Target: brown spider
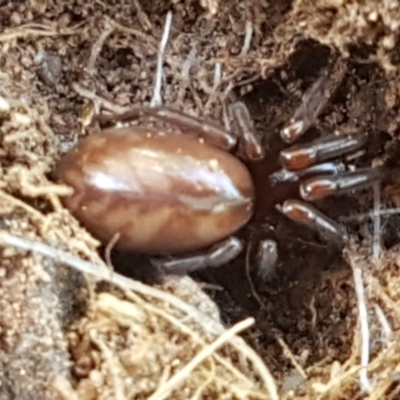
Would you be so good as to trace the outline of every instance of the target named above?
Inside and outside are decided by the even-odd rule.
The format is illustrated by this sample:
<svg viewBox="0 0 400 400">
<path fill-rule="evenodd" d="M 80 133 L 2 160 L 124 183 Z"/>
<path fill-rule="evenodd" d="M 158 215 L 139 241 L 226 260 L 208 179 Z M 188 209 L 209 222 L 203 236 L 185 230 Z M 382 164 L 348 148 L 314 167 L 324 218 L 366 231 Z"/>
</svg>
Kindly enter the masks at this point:
<svg viewBox="0 0 400 400">
<path fill-rule="evenodd" d="M 74 193 L 65 200 L 65 204 L 92 234 L 107 243 L 113 240 L 119 249 L 153 255 L 153 263 L 168 272 L 192 271 L 209 266 L 220 266 L 237 257 L 243 248 L 243 243 L 232 235 L 251 219 L 254 211 L 255 192 L 252 178 L 246 166 L 230 152 L 235 149 L 246 161 L 251 162 L 265 157 L 263 147 L 244 103 L 236 102 L 229 107 L 234 129 L 231 133 L 213 123 L 204 121 L 167 107 L 140 107 L 116 118 L 122 122 L 140 116 L 149 116 L 177 127 L 181 132 L 142 127 L 112 128 L 86 138 L 62 158 L 57 170 L 59 178 L 74 189 Z M 281 151 L 280 158 L 282 169 L 272 174 L 271 179 L 275 182 L 300 181 L 300 196 L 303 200 L 286 200 L 278 209 L 289 218 L 313 228 L 328 239 L 341 240 L 346 236 L 344 228 L 308 203 L 325 196 L 363 188 L 380 179 L 379 169 L 346 170 L 346 163 L 331 160 L 351 158 L 362 150 L 366 142 L 366 134 L 342 136 L 332 135 L 305 145 L 292 147 Z M 315 83 L 305 95 L 301 104 L 288 124 L 281 131 L 282 140 L 291 144 L 311 126 L 329 101 L 333 82 L 325 75 Z M 260 269 L 270 269 L 277 257 L 276 244 L 270 240 L 263 240 L 258 247 Z"/>
</svg>

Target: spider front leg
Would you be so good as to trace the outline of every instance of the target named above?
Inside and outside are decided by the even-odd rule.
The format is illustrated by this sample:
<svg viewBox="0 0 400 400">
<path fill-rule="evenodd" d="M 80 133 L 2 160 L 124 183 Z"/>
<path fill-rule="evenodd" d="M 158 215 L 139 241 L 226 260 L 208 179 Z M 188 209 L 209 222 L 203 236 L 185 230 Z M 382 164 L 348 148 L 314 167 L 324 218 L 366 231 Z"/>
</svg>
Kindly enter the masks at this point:
<svg viewBox="0 0 400 400">
<path fill-rule="evenodd" d="M 347 69 L 345 64 L 338 62 L 331 70 L 325 71 L 324 75 L 315 82 L 308 91 L 304 94 L 300 105 L 295 111 L 293 116 L 285 127 L 280 132 L 282 140 L 287 143 L 292 143 L 305 133 L 316 121 L 323 111 L 329 102 L 334 92 L 335 92 L 342 81 Z"/>
</svg>

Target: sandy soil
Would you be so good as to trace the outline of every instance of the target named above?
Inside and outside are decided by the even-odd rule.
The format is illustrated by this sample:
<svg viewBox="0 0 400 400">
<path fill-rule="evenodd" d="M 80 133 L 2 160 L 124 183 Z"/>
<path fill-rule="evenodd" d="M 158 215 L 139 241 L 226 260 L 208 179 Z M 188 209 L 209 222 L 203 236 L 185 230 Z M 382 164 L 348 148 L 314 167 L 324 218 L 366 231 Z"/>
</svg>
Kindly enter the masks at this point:
<svg viewBox="0 0 400 400">
<path fill-rule="evenodd" d="M 380 234 L 382 249 L 379 260 L 372 257 L 373 220 L 356 216 L 373 209 L 373 191 L 323 201 L 319 206 L 332 217 L 343 220 L 352 235 L 344 250 L 330 247 L 313 233 L 288 222 L 272 207 L 292 192 L 268 186 L 268 175 L 277 167 L 277 154 L 283 146 L 278 136 L 279 129 L 288 121 L 309 87 L 334 64 L 345 68 L 332 99 L 305 140 L 337 130 L 343 132 L 368 131 L 371 139 L 361 166 L 387 165 L 391 169 L 390 182 L 381 187 L 382 209 L 397 207 L 400 201 L 397 175 L 400 90 L 398 39 L 400 4 L 399 0 L 288 0 L 276 1 L 200 0 L 170 1 L 125 0 L 115 1 L 0 1 L 0 399 L 58 399 L 399 399 L 400 338 L 398 329 L 400 296 L 398 214 L 382 216 Z M 229 265 L 191 277 L 170 276 L 159 278 L 145 256 L 112 253 L 112 264 L 121 275 L 111 273 L 102 248 L 63 207 L 61 200 L 70 190 L 55 180 L 53 171 L 59 157 L 86 135 L 94 114 L 115 114 L 158 99 L 154 97 L 158 53 L 168 11 L 172 11 L 172 27 L 163 57 L 161 101 L 191 114 L 220 120 L 232 93 L 247 104 L 268 152 L 268 163 L 249 165 L 257 186 L 259 207 L 254 219 L 240 234 L 250 249 Z M 265 281 L 258 280 L 252 255 L 259 239 L 276 238 L 280 256 L 276 271 Z"/>
</svg>

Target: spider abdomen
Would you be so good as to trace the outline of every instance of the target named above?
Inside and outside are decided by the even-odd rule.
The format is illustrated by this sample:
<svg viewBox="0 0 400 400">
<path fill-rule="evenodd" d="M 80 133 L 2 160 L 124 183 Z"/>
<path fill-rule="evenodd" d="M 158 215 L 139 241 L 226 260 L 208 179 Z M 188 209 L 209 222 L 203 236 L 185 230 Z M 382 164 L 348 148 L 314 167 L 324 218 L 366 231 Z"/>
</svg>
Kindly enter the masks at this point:
<svg viewBox="0 0 400 400">
<path fill-rule="evenodd" d="M 107 130 L 97 135 L 90 136 L 81 142 L 61 160 L 58 170 L 59 179 L 73 188 L 74 193 L 65 200 L 65 204 L 93 235 L 106 242 L 118 237 L 116 246 L 121 249 L 152 254 L 176 254 L 201 249 L 229 236 L 245 224 L 252 216 L 254 192 L 252 180 L 246 167 L 236 157 L 225 151 L 209 145 L 200 139 L 189 135 L 170 133 L 136 127 Z"/>
</svg>

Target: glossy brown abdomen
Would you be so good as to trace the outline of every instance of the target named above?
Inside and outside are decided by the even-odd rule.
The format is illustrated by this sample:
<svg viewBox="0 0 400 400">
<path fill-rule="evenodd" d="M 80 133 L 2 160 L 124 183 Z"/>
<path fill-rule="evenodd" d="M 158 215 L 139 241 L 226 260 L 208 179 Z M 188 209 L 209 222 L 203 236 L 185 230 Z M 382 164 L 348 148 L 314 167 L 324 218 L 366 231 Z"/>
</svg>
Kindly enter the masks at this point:
<svg viewBox="0 0 400 400">
<path fill-rule="evenodd" d="M 187 135 L 160 132 L 135 127 L 110 130 L 88 137 L 63 157 L 58 168 L 58 178 L 74 189 L 74 194 L 64 200 L 66 205 L 94 236 L 107 243 L 118 234 L 119 238 L 116 247 L 126 250 L 155 254 L 174 254 L 201 249 L 230 235 L 246 223 L 252 215 L 254 192 L 251 178 L 245 166 L 231 154 L 205 144 L 200 140 Z"/>
</svg>

